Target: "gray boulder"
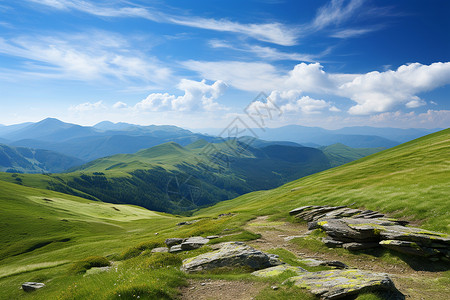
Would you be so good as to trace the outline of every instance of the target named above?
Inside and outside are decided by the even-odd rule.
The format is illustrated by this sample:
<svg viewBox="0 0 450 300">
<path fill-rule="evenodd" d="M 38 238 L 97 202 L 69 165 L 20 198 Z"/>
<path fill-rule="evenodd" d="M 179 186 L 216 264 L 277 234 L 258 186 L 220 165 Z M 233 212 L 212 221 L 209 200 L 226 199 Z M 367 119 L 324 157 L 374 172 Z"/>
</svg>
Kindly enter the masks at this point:
<svg viewBox="0 0 450 300">
<path fill-rule="evenodd" d="M 207 253 L 191 258 L 184 260 L 181 269 L 184 271 L 189 273 L 213 269 L 223 267 L 248 267 L 255 270 L 266 268 L 281 264 L 279 260 L 274 257 L 270 257 L 266 254 L 249 246 L 248 246 L 241 242 L 227 242 L 229 243 L 224 243 L 221 249 Z"/>
<path fill-rule="evenodd" d="M 41 288 L 45 287 L 45 285 L 44 283 L 30 282 L 26 282 L 22 284 L 22 289 L 26 292 L 31 292 Z"/>
<path fill-rule="evenodd" d="M 183 251 L 183 248 L 182 250 L 181 245 L 175 245 L 171 247 L 170 248 L 168 252 L 171 253 L 175 253 Z"/>
<path fill-rule="evenodd" d="M 373 273 L 360 270 L 352 269 L 350 270 L 337 270 L 314 272 L 306 272 L 294 277 L 289 278 L 288 281 L 293 282 L 295 286 L 309 290 L 312 293 L 322 299 L 337 299 L 352 295 L 370 291 L 378 291 L 383 290 L 392 291 L 398 293 L 392 281 L 387 274 Z"/>
<path fill-rule="evenodd" d="M 201 237 L 202 236 L 196 236 L 198 237 L 193 237 L 189 238 L 181 243 L 181 249 L 184 250 L 190 250 L 197 249 L 201 247 L 209 242 L 209 239 Z"/>
<path fill-rule="evenodd" d="M 181 244 L 181 243 L 185 241 L 185 239 L 181 238 L 169 238 L 165 240 L 165 243 L 169 248 L 175 245 Z"/>
</svg>

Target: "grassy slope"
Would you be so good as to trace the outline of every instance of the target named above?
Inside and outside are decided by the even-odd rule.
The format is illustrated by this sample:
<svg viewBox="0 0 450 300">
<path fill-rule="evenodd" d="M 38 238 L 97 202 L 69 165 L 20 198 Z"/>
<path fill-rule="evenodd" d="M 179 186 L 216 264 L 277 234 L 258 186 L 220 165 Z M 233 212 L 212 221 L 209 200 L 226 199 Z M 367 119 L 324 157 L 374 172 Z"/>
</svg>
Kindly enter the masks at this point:
<svg viewBox="0 0 450 300">
<path fill-rule="evenodd" d="M 23 298 L 44 299 L 132 299 L 134 294 L 149 295 L 147 299 L 165 299 L 177 292 L 173 288 L 183 283 L 184 275 L 176 270 L 184 254 L 179 254 L 172 267 L 164 268 L 165 256 L 158 262 L 158 255 L 144 255 L 124 261 L 116 271 L 85 277 L 68 273 L 70 264 L 91 255 L 107 256 L 120 253 L 130 246 L 129 254 L 143 246 L 135 246 L 142 242 L 162 242 L 166 237 L 220 234 L 225 228 L 232 229 L 226 233 L 240 233 L 242 224 L 258 215 L 287 216 L 287 210 L 303 204 L 352 204 L 385 211 L 390 211 L 399 216 L 423 221 L 423 227 L 448 232 L 449 216 L 449 204 L 446 200 L 449 189 L 449 164 L 450 130 L 445 130 L 358 161 L 295 181 L 273 190 L 256 192 L 198 211 L 196 218 L 206 218 L 192 225 L 179 227 L 175 224 L 186 219 L 152 212 L 136 207 L 100 203 L 50 191 L 30 188 L 0 181 L 0 254 L 0 287 L 3 296 L 9 299 Z M 18 288 L 24 281 L 41 281 L 47 284 L 46 288 L 31 294 L 26 294 Z M 234 216 L 216 218 L 219 213 L 240 212 Z M 249 233 L 244 232 L 238 235 L 244 239 L 253 237 Z M 294 290 L 291 295 L 301 298 L 299 291 Z M 280 299 L 293 299 L 289 296 Z M 228 239 L 237 239 L 231 235 Z"/>
<path fill-rule="evenodd" d="M 406 218 L 422 223 L 422 227 L 446 232 L 450 232 L 450 203 L 448 199 L 450 188 L 450 129 L 438 132 L 364 158 L 357 161 L 294 181 L 273 190 L 254 192 L 200 211 L 199 214 L 214 214 L 227 211 L 242 212 L 251 211 L 260 214 L 272 214 L 276 212 L 285 214 L 289 210 L 298 206 L 310 204 L 350 205 L 354 207 L 360 207 L 392 213 L 394 216 Z"/>
<path fill-rule="evenodd" d="M 352 148 L 340 143 L 334 144 L 329 146 L 320 148 L 329 159 L 333 167 L 339 166 L 375 153 L 376 153 L 386 149 L 382 147 L 374 148 Z"/>
</svg>

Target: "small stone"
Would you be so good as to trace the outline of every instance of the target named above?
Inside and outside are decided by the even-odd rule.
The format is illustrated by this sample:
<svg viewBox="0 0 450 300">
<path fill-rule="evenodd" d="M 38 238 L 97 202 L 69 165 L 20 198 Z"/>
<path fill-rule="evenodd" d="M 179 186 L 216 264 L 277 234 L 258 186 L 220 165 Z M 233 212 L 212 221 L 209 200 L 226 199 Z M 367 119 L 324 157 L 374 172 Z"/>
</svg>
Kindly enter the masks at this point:
<svg viewBox="0 0 450 300">
<path fill-rule="evenodd" d="M 44 283 L 30 282 L 26 282 L 22 284 L 22 289 L 26 292 L 31 292 L 41 288 L 45 287 L 45 285 Z"/>
<path fill-rule="evenodd" d="M 206 284 L 207 283 L 203 282 L 202 281 L 201 286 L 205 286 Z"/>
<path fill-rule="evenodd" d="M 277 286 L 271 286 L 272 290 L 277 290 L 280 288 Z"/>
<path fill-rule="evenodd" d="M 183 248 L 182 250 L 181 245 L 175 245 L 171 247 L 170 248 L 168 252 L 170 253 L 174 253 L 183 251 Z"/>
<path fill-rule="evenodd" d="M 212 239 L 216 239 L 220 237 L 217 235 L 210 235 L 212 236 L 207 236 L 206 238 L 211 240 Z"/>
</svg>

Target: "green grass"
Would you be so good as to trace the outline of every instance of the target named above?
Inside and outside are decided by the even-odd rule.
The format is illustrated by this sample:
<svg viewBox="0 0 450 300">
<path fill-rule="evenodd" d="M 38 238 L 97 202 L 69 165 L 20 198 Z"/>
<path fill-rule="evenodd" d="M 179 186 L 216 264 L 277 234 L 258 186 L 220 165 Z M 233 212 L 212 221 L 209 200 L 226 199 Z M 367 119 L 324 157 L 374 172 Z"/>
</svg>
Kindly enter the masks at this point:
<svg viewBox="0 0 450 300">
<path fill-rule="evenodd" d="M 75 262 L 70 268 L 69 272 L 73 274 L 82 274 L 84 273 L 88 270 L 95 267 L 105 267 L 110 266 L 110 262 L 107 258 L 100 256 L 90 256 L 82 260 Z"/>
<path fill-rule="evenodd" d="M 289 210 L 299 206 L 312 204 L 321 205 L 348 205 L 355 208 L 365 208 L 389 213 L 394 217 L 403 218 L 417 222 L 427 229 L 441 231 L 446 233 L 450 232 L 450 203 L 447 199 L 450 188 L 450 128 L 430 135 L 372 155 L 354 162 L 303 178 L 289 183 L 273 190 L 253 192 L 229 201 L 222 202 L 212 207 L 201 210 L 198 214 L 207 215 L 227 211 L 239 213 L 246 213 L 251 212 L 259 215 L 274 214 L 286 215 Z"/>
<path fill-rule="evenodd" d="M 363 156 L 358 151 L 347 147 L 345 152 L 339 153 L 339 161 L 333 157 L 324 155 L 320 150 L 311 148 L 280 146 L 273 145 L 260 149 L 250 148 L 235 141 L 213 144 L 198 140 L 191 146 L 183 147 L 173 142 L 166 143 L 131 154 L 119 154 L 94 160 L 84 165 L 71 169 L 71 173 L 53 174 L 20 174 L 0 173 L 0 180 L 37 188 L 53 190 L 93 200 L 99 200 L 111 203 L 122 203 L 138 205 L 151 210 L 180 213 L 233 198 L 252 191 L 273 188 L 295 179 L 321 171 L 333 166 Z"/>
<path fill-rule="evenodd" d="M 446 130 L 370 156 L 361 160 L 295 181 L 276 189 L 256 192 L 197 211 L 189 218 L 157 213 L 134 206 L 103 203 L 56 192 L 0 181 L 0 288 L 5 299 L 31 298 L 38 299 L 133 299 L 139 295 L 141 299 L 174 299 L 177 295 L 179 286 L 186 284 L 186 275 L 178 270 L 183 259 L 212 250 L 208 247 L 179 254 L 151 253 L 152 248 L 163 245 L 165 238 L 231 234 L 213 242 L 236 240 L 252 240 L 260 236 L 243 229 L 243 225 L 260 215 L 270 215 L 269 222 L 258 224 L 270 226 L 287 217 L 289 209 L 308 204 L 344 204 L 388 212 L 396 217 L 405 218 L 421 223 L 424 228 L 448 232 L 450 204 L 447 199 L 450 188 L 450 130 Z M 318 240 L 320 233 L 314 233 L 310 239 L 293 239 L 293 243 L 318 251 L 342 251 L 336 254 L 356 255 L 363 259 L 374 258 L 401 264 L 401 258 L 386 251 L 382 253 L 348 253 L 342 249 L 326 249 Z M 86 269 L 82 261 L 91 256 L 99 256 L 113 262 L 111 271 L 85 276 L 68 272 L 74 264 Z M 314 299 L 305 292 L 290 286 L 280 286 L 279 290 L 264 289 L 256 299 Z M 202 274 L 210 278 L 223 278 L 231 280 L 249 280 L 248 274 L 221 270 L 222 274 Z M 45 288 L 29 294 L 19 290 L 20 284 L 26 281 L 37 281 L 47 283 Z M 282 249 L 273 249 L 284 261 L 304 267 L 296 259 L 294 254 Z M 32 177 L 23 176 L 23 182 L 32 181 L 44 185 L 55 179 L 45 175 L 37 175 Z M 448 285 L 448 274 L 431 284 L 444 288 Z M 201 220 L 191 225 L 177 226 L 178 222 L 196 219 Z M 378 299 L 376 294 L 361 295 L 358 299 Z M 221 217 L 217 215 L 231 212 L 235 214 Z"/>
</svg>

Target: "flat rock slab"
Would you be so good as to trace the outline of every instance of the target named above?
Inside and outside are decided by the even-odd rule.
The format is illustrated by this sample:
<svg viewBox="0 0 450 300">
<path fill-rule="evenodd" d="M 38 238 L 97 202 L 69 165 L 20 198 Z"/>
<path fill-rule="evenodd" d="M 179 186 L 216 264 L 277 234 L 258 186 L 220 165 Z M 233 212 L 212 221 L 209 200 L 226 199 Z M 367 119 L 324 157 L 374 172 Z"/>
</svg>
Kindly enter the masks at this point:
<svg viewBox="0 0 450 300">
<path fill-rule="evenodd" d="M 336 270 L 304 273 L 288 279 L 290 281 L 296 286 L 307 289 L 312 293 L 322 299 L 336 299 L 365 292 L 383 290 L 398 292 L 393 283 L 387 274 L 376 273 L 372 273 L 365 271 L 353 269 L 349 270 Z"/>
<path fill-rule="evenodd" d="M 183 248 L 182 250 L 181 245 L 175 245 L 171 247 L 170 248 L 168 252 L 171 253 L 175 253 L 183 251 Z"/>
<path fill-rule="evenodd" d="M 165 247 L 156 247 L 158 248 L 153 248 L 151 251 L 151 253 L 164 253 L 169 251 L 169 248 Z"/>
<path fill-rule="evenodd" d="M 192 250 L 197 249 L 201 247 L 209 242 L 209 239 L 199 236 L 195 237 L 193 237 L 189 238 L 181 243 L 181 249 L 184 250 Z"/>
<path fill-rule="evenodd" d="M 263 252 L 255 249 L 240 242 L 227 242 L 229 243 L 224 243 L 221 249 L 207 253 L 191 258 L 184 260 L 181 269 L 184 271 L 189 273 L 213 269 L 223 267 L 248 267 L 255 270 L 271 267 L 275 265 L 281 264 L 281 262 L 273 257 L 271 257 Z"/>
<path fill-rule="evenodd" d="M 298 275 L 308 271 L 300 267 L 297 267 L 286 264 L 282 264 L 284 265 L 280 265 L 272 267 L 271 267 L 253 272 L 252 275 L 265 278 L 270 277 L 277 276 L 281 274 L 286 271 L 290 271 L 295 273 L 298 274 Z"/>
<path fill-rule="evenodd" d="M 333 260 L 327 260 L 325 261 L 312 258 L 304 258 L 306 259 L 301 259 L 300 262 L 306 265 L 311 267 L 324 266 L 335 267 L 333 268 L 344 269 L 349 268 L 347 265 L 339 261 Z"/>
<path fill-rule="evenodd" d="M 31 292 L 41 288 L 45 287 L 45 285 L 44 283 L 30 282 L 26 282 L 22 284 L 22 289 L 26 292 Z"/>
</svg>

